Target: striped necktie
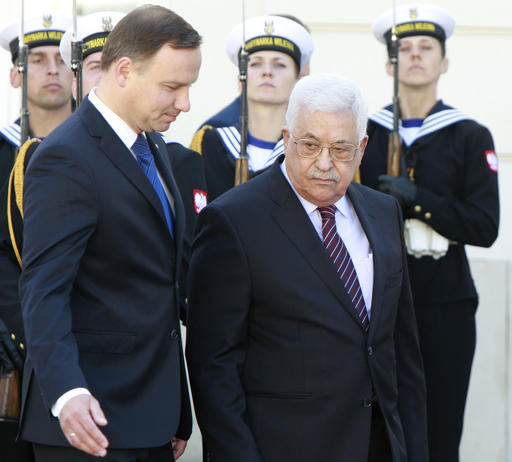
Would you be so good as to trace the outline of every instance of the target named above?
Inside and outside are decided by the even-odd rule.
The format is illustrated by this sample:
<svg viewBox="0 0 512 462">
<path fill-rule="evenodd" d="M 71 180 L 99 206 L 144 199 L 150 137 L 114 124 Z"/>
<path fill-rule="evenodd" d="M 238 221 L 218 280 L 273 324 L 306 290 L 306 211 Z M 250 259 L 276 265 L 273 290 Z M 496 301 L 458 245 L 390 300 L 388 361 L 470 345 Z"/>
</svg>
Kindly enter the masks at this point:
<svg viewBox="0 0 512 462">
<path fill-rule="evenodd" d="M 369 319 L 362 292 L 358 279 L 356 271 L 349 253 L 346 247 L 337 231 L 335 217 L 336 208 L 333 204 L 329 206 L 318 208 L 322 218 L 322 230 L 323 242 L 337 271 L 338 275 L 342 282 L 348 294 L 365 330 L 367 330 L 369 325 Z"/>
<path fill-rule="evenodd" d="M 132 146 L 132 151 L 135 153 L 137 161 L 139 165 L 147 177 L 154 188 L 162 205 L 164 213 L 171 236 L 173 237 L 173 231 L 172 214 L 169 202 L 164 190 L 163 186 L 158 176 L 154 158 L 144 135 L 141 132 Z"/>
</svg>

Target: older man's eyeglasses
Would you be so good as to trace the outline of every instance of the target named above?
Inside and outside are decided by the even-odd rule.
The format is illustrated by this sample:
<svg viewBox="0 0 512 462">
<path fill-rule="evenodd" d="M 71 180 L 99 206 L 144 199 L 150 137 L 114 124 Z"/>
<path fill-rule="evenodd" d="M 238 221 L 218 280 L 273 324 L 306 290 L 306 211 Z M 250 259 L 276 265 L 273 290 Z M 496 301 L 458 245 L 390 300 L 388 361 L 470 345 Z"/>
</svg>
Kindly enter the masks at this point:
<svg viewBox="0 0 512 462">
<path fill-rule="evenodd" d="M 296 150 L 298 155 L 305 158 L 314 158 L 318 157 L 324 148 L 328 149 L 330 156 L 333 160 L 344 162 L 349 162 L 353 160 L 357 151 L 361 148 L 349 143 L 337 143 L 327 146 L 323 146 L 311 139 L 296 139 L 292 134 L 293 141 L 296 145 Z"/>
</svg>

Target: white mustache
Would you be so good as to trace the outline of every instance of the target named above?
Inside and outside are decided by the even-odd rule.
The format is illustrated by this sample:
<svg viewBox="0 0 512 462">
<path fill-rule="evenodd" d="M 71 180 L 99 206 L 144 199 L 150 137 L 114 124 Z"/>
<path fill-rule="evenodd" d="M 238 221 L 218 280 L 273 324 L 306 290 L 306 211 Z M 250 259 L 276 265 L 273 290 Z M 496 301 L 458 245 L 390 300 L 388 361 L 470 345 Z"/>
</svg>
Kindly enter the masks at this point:
<svg viewBox="0 0 512 462">
<path fill-rule="evenodd" d="M 315 168 L 315 169 L 310 170 L 307 174 L 307 178 L 310 179 L 318 179 L 329 180 L 340 181 L 340 177 L 334 169 L 332 169 L 326 172 L 319 170 Z"/>
</svg>

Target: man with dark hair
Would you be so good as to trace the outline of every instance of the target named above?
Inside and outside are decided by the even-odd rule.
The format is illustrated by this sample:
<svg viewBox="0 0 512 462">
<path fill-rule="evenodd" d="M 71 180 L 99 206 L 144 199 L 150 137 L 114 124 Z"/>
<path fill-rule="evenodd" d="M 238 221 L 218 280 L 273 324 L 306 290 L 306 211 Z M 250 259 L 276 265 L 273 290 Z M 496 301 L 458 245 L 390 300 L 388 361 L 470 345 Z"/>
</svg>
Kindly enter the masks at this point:
<svg viewBox="0 0 512 462">
<path fill-rule="evenodd" d="M 44 14 L 26 18 L 24 22 L 25 42 L 29 50 L 27 69 L 27 108 L 30 114 L 29 125 L 29 136 L 34 137 L 45 137 L 71 114 L 72 109 L 71 100 L 71 94 L 72 72 L 64 63 L 61 58 L 58 46 L 63 33 L 71 23 L 71 17 L 63 15 L 56 15 L 49 12 Z M 6 180 L 14 162 L 15 153 L 20 145 L 20 124 L 18 120 L 9 125 L 0 128 L 0 188 Z M 10 72 L 10 82 L 13 88 L 20 88 L 22 84 L 22 75 L 17 70 L 18 58 L 18 45 L 19 23 L 13 23 L 0 30 L 0 46 L 10 53 L 13 66 Z"/>
<path fill-rule="evenodd" d="M 113 30 L 105 46 L 101 82 L 85 99 L 77 112 L 42 142 L 31 159 L 25 176 L 23 270 L 20 282 L 20 296 L 28 346 L 20 437 L 33 442 L 36 461 L 89 461 L 101 456 L 113 461 L 167 461 L 182 455 L 191 429 L 191 417 L 179 327 L 179 272 L 185 223 L 183 205 L 160 135 L 154 132 L 165 131 L 181 112 L 190 110 L 188 90 L 197 77 L 200 65 L 200 36 L 186 21 L 166 8 L 147 5 L 130 12 Z"/>
<path fill-rule="evenodd" d="M 71 98 L 72 71 L 66 67 L 61 58 L 58 46 L 65 29 L 71 24 L 71 17 L 48 12 L 25 18 L 24 25 L 25 42 L 29 50 L 27 68 L 27 107 L 29 114 L 28 132 L 30 137 L 45 137 L 71 114 L 72 109 Z M 10 259 L 3 251 L 4 243 L 3 236 L 0 236 L 0 376 L 18 375 L 22 372 L 25 350 L 25 340 L 17 294 L 19 269 L 16 259 Z M 20 119 L 0 128 L 0 191 L 7 188 L 7 181 L 20 145 Z M 15 443 L 17 428 L 17 421 L 0 421 L 0 444 L 2 460 L 20 462 L 31 462 L 33 458 L 31 446 L 25 443 Z M 8 52 L 12 63 L 10 71 L 10 83 L 13 88 L 21 88 L 23 77 L 18 71 L 18 48 L 19 22 L 13 22 L 0 30 L 0 46 Z M 6 221 L 6 201 L 0 192 L 0 229 Z"/>
</svg>

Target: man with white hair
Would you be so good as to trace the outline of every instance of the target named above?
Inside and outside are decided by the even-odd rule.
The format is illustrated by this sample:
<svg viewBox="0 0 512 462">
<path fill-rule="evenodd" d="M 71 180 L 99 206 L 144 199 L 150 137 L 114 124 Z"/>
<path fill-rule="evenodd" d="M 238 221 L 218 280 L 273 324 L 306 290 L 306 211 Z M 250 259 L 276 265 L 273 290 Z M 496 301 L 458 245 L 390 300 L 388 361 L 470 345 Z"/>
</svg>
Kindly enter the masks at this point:
<svg viewBox="0 0 512 462">
<path fill-rule="evenodd" d="M 283 132 L 285 152 L 268 171 L 223 195 L 206 207 L 199 217 L 190 270 L 187 358 L 197 416 L 211 461 L 234 462 L 281 462 L 285 461 L 362 462 L 426 462 L 428 457 L 426 427 L 425 386 L 407 270 L 400 208 L 396 199 L 351 182 L 361 161 L 368 139 L 366 135 L 367 109 L 362 93 L 354 83 L 334 75 L 316 75 L 299 80 L 291 95 Z"/>
</svg>

